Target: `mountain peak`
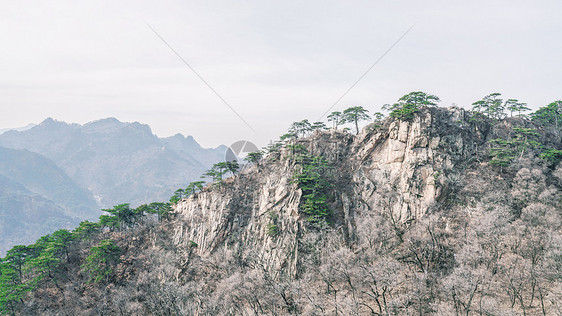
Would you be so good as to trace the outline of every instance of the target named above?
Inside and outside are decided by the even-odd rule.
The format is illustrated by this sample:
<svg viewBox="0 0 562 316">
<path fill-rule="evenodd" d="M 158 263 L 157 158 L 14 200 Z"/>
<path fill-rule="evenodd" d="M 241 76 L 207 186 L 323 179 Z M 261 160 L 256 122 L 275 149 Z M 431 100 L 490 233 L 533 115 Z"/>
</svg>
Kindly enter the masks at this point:
<svg viewBox="0 0 562 316">
<path fill-rule="evenodd" d="M 124 123 L 113 117 L 108 117 L 110 118 L 105 118 L 92 121 L 84 124 L 84 126 L 119 126 L 127 124 L 125 123 Z"/>
<path fill-rule="evenodd" d="M 52 117 L 48 117 L 39 124 L 41 126 L 50 126 L 63 124 L 67 125 L 66 124 L 65 122 L 54 119 Z"/>
<path fill-rule="evenodd" d="M 107 117 L 109 118 L 105 118 L 93 121 L 91 122 L 96 122 L 113 123 L 123 123 L 116 118 L 114 117 Z"/>
<path fill-rule="evenodd" d="M 198 142 L 194 139 L 194 137 L 190 135 L 186 136 L 180 133 L 178 133 L 174 135 L 163 139 L 166 140 L 164 141 L 191 146 L 201 147 Z"/>
</svg>

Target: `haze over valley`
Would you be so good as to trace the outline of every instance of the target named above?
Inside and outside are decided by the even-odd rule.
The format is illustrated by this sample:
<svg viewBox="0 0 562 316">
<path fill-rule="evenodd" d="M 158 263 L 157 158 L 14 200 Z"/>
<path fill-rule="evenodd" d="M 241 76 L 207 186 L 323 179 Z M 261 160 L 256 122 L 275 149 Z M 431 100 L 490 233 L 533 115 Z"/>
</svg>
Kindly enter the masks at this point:
<svg viewBox="0 0 562 316">
<path fill-rule="evenodd" d="M 113 118 L 98 120 L 83 125 L 66 123 L 49 118 L 39 124 L 21 131 L 11 130 L 0 134 L 0 173 L 2 177 L 2 191 L 0 198 L 3 203 L 0 219 L 0 252 L 3 253 L 14 245 L 30 243 L 46 233 L 62 228 L 72 229 L 82 220 L 95 220 L 102 214 L 101 210 L 122 203 L 129 203 L 133 206 L 156 201 L 167 201 L 176 189 L 198 179 L 212 164 L 224 160 L 226 147 L 202 148 L 193 137 L 179 134 L 165 138 L 160 138 L 153 134 L 149 126 L 144 124 L 121 122 Z"/>
</svg>

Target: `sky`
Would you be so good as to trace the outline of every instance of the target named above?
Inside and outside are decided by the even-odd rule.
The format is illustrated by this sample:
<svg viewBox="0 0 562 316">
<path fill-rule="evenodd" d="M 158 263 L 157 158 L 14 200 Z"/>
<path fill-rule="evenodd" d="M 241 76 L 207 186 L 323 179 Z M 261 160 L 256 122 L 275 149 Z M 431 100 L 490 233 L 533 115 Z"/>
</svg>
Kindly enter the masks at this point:
<svg viewBox="0 0 562 316">
<path fill-rule="evenodd" d="M 562 1 L 556 1 L 274 1 L 70 1 L 5 1 L 0 1 L 0 129 L 38 123 L 48 117 L 67 122 L 82 123 L 109 117 L 148 124 L 158 136 L 165 137 L 180 133 L 192 136 L 205 147 L 231 144 L 239 140 L 248 140 L 262 146 L 284 134 L 291 122 L 304 119 L 316 122 L 370 67 L 375 66 L 331 110 L 340 110 L 360 104 L 372 113 L 412 91 L 424 91 L 441 97 L 440 106 L 458 105 L 466 108 L 487 94 L 494 92 L 525 102 L 534 110 L 562 97 Z M 150 26 L 197 72 L 198 76 L 151 30 Z M 404 33 L 408 32 L 378 63 L 373 65 Z"/>
</svg>

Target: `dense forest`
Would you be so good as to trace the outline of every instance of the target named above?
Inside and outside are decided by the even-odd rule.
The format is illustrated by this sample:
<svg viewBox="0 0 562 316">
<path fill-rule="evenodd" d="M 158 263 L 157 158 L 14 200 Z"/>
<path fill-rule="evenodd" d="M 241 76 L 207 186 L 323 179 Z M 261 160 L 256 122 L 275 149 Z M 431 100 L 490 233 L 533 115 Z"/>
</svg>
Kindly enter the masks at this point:
<svg viewBox="0 0 562 316">
<path fill-rule="evenodd" d="M 562 101 L 555 101 L 531 113 L 528 105 L 515 99 L 504 99 L 496 92 L 475 102 L 471 110 L 438 107 L 439 97 L 422 92 L 413 92 L 384 107 L 388 114 L 370 114 L 360 105 L 329 114 L 327 123 L 304 120 L 293 123 L 279 141 L 247 156 L 245 165 L 234 161 L 218 162 L 201 176 L 206 180 L 192 182 L 175 192 L 168 202 L 148 203 L 135 208 L 125 203 L 106 210 L 97 222 L 84 221 L 72 231 L 62 229 L 40 238 L 32 245 L 14 246 L 0 262 L 0 313 L 11 315 L 338 315 L 562 315 Z"/>
</svg>

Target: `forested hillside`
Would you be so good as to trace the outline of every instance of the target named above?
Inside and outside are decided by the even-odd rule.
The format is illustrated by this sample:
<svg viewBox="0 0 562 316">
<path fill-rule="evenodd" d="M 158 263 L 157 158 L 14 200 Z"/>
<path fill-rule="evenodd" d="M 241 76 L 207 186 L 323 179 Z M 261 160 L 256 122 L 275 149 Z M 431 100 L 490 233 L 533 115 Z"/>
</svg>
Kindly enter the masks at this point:
<svg viewBox="0 0 562 316">
<path fill-rule="evenodd" d="M 107 210 L 96 223 L 84 222 L 74 231 L 61 230 L 42 238 L 32 245 L 14 247 L 0 263 L 0 310 L 6 314 L 39 315 L 397 315 L 558 315 L 562 313 L 562 102 L 556 101 L 530 114 L 525 104 L 493 93 L 474 103 L 472 109 L 436 107 L 439 97 L 415 91 L 386 106 L 388 118 L 379 113 L 369 116 L 364 108 L 356 107 L 330 114 L 331 130 L 321 122 L 296 121 L 280 141 L 248 156 L 244 168 L 233 162 L 219 162 L 204 173 L 210 183 L 191 182 L 175 192 L 169 202 L 148 204 L 134 208 L 124 203 Z M 360 131 L 358 123 L 369 118 L 369 124 Z M 351 130 L 337 129 L 347 123 Z"/>
</svg>

